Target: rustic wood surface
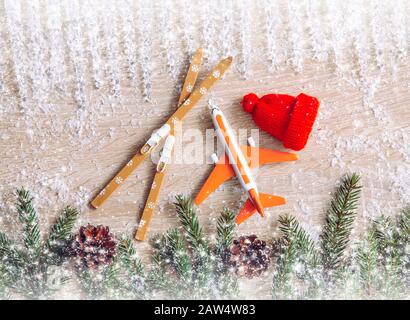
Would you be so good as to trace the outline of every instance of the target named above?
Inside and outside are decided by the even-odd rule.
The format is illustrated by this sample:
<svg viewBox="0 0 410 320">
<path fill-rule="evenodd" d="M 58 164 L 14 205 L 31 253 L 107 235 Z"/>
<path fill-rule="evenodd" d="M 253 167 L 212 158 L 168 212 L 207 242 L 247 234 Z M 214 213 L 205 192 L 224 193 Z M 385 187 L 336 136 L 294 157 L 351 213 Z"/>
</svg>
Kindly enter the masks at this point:
<svg viewBox="0 0 410 320">
<path fill-rule="evenodd" d="M 376 202 L 386 214 L 394 214 L 401 206 L 400 198 L 387 176 L 389 170 L 405 161 L 399 151 L 401 144 L 409 142 L 397 140 L 397 148 L 390 142 L 375 144 L 386 131 L 392 135 L 401 129 L 408 132 L 410 121 L 408 75 L 410 70 L 409 66 L 401 66 L 394 80 L 388 72 L 381 77 L 382 81 L 373 99 L 374 103 L 383 105 L 391 121 L 387 124 L 363 104 L 364 93 L 341 76 L 335 74 L 333 65 L 324 65 L 313 62 L 306 65 L 303 73 L 297 74 L 287 68 L 271 74 L 263 65 L 255 65 L 248 80 L 241 79 L 232 69 L 198 104 L 184 120 L 183 130 L 196 129 L 203 133 L 213 125 L 207 110 L 207 99 L 212 98 L 218 101 L 234 129 L 257 129 L 250 116 L 241 109 L 240 100 L 245 93 L 254 92 L 260 95 L 275 92 L 297 95 L 300 91 L 315 96 L 321 101 L 320 115 L 307 147 L 298 153 L 300 159 L 295 163 L 267 165 L 257 171 L 256 180 L 261 191 L 286 197 L 288 202 L 285 206 L 268 209 L 265 219 L 256 216 L 236 229 L 236 234 L 257 234 L 260 238 L 268 240 L 277 235 L 276 223 L 278 215 L 288 213 L 296 215 L 316 240 L 324 222 L 324 214 L 335 184 L 343 173 L 357 171 L 362 174 L 364 189 L 355 234 L 357 238 L 372 214 L 370 204 Z M 176 86 L 182 82 L 187 67 L 181 64 L 181 76 L 176 82 L 155 69 L 153 103 L 145 103 L 127 82 L 122 84 L 122 96 L 116 100 L 104 97 L 104 90 L 87 89 L 87 94 L 93 107 L 88 124 L 94 128 L 76 140 L 65 130 L 52 135 L 54 117 L 68 120 L 78 109 L 70 97 L 56 95 L 53 102 L 54 110 L 31 118 L 17 111 L 7 111 L 0 121 L 0 131 L 8 137 L 0 140 L 1 163 L 0 168 L 0 181 L 4 208 L 13 201 L 12 191 L 21 184 L 31 189 L 36 197 L 44 231 L 54 219 L 59 209 L 69 202 L 80 205 L 82 212 L 78 225 L 87 223 L 108 225 L 115 234 L 127 233 L 132 236 L 138 223 L 155 169 L 152 161 L 145 161 L 137 170 L 102 207 L 96 210 L 85 205 L 146 141 L 153 129 L 158 128 L 175 109 L 178 93 Z M 161 233 L 178 224 L 172 203 L 175 194 L 183 193 L 194 197 L 213 167 L 209 164 L 170 164 L 157 209 L 148 234 Z M 236 210 L 243 204 L 244 197 L 238 182 L 233 178 L 199 207 L 199 216 L 206 233 L 211 236 L 215 235 L 216 219 L 224 205 Z M 271 278 L 268 273 L 263 279 L 243 282 L 254 297 L 268 298 Z M 264 132 L 260 132 L 260 147 L 284 150 L 280 143 Z M 139 255 L 148 263 L 149 249 L 148 242 L 135 242 Z M 0 222 L 17 236 L 19 232 L 16 225 L 8 223 L 5 214 Z M 10 91 L 0 97 L 5 107 L 17 93 Z M 354 137 L 368 137 L 366 141 L 353 146 Z M 34 138 L 27 134 L 28 123 L 34 128 Z M 335 148 L 339 138 L 346 139 L 347 144 Z M 205 65 L 201 71 L 202 78 L 211 68 Z M 82 145 L 81 139 L 90 139 L 92 143 Z M 184 137 L 183 143 L 188 146 L 190 137 Z M 53 186 L 54 181 L 66 181 L 60 185 Z M 343 154 L 336 156 L 334 150 L 338 150 Z M 106 101 L 112 101 L 113 107 Z"/>
</svg>

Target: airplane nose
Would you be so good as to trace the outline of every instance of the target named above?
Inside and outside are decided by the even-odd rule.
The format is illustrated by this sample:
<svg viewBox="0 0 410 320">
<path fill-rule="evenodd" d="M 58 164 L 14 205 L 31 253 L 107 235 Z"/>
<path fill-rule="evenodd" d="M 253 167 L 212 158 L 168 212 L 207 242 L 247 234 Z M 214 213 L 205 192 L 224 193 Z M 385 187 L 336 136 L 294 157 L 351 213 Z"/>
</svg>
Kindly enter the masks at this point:
<svg viewBox="0 0 410 320">
<path fill-rule="evenodd" d="M 251 199 L 252 202 L 255 208 L 259 214 L 263 217 L 264 215 L 264 208 L 262 203 L 259 197 L 259 196 L 254 189 L 251 189 L 249 192 Z"/>
<path fill-rule="evenodd" d="M 264 209 L 263 205 L 260 200 L 258 196 L 255 200 L 255 207 L 260 215 L 263 217 L 264 217 Z"/>
<path fill-rule="evenodd" d="M 208 107 L 210 111 L 210 112 L 213 116 L 215 112 L 220 111 L 219 107 L 215 104 L 213 100 L 209 100 L 208 103 Z"/>
</svg>

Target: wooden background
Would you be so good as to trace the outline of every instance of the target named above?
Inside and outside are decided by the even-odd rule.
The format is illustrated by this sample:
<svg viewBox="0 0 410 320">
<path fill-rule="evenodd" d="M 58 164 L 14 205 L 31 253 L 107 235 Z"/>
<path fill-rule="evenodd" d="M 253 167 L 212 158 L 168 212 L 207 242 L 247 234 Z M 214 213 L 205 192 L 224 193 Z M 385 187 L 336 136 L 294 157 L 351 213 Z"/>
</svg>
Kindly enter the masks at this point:
<svg viewBox="0 0 410 320">
<path fill-rule="evenodd" d="M 368 223 L 368 219 L 382 214 L 395 215 L 409 199 L 409 134 L 410 116 L 409 63 L 400 64 L 394 77 L 388 70 L 369 76 L 365 85 L 351 75 L 349 70 L 343 74 L 337 72 L 333 63 L 306 62 L 302 72 L 297 73 L 287 66 L 275 72 L 268 71 L 264 63 L 254 61 L 248 80 L 241 78 L 233 67 L 184 119 L 183 130 L 196 128 L 203 132 L 213 126 L 207 108 L 207 99 L 212 98 L 219 102 L 233 129 L 257 129 L 250 116 L 243 111 L 240 102 L 244 94 L 254 92 L 260 95 L 275 92 L 296 95 L 302 92 L 317 97 L 321 103 L 320 113 L 307 147 L 298 153 L 298 162 L 267 165 L 258 170 L 255 177 L 260 191 L 286 197 L 288 202 L 285 206 L 268 209 L 265 219 L 255 216 L 236 229 L 236 234 L 255 234 L 262 239 L 269 240 L 278 235 L 276 224 L 278 215 L 288 213 L 296 216 L 316 241 L 320 234 L 330 197 L 340 177 L 347 172 L 357 172 L 362 175 L 363 193 L 354 235 L 357 239 Z M 20 231 L 12 205 L 15 187 L 24 186 L 32 190 L 42 222 L 42 231 L 46 232 L 61 208 L 68 203 L 81 208 L 81 216 L 77 226 L 88 223 L 108 225 L 115 234 L 134 234 L 156 167 L 149 161 L 145 161 L 137 170 L 100 209 L 93 210 L 86 204 L 148 139 L 152 131 L 160 126 L 174 111 L 179 94 L 178 86 L 183 81 L 188 63 L 182 63 L 178 68 L 180 75 L 176 80 L 165 74 L 163 65 L 157 65 L 153 73 L 153 102 L 146 102 L 128 81 L 121 82 L 121 96 L 117 98 L 110 97 L 107 85 L 98 90 L 88 85 L 86 91 L 89 107 L 84 111 L 74 103 L 71 95 L 57 90 L 43 111 L 38 110 L 35 102 L 29 102 L 31 112 L 23 112 L 18 106 L 18 96 L 14 86 L 14 75 L 11 71 L 4 76 L 9 89 L 0 95 L 0 159 L 1 226 L 17 239 Z M 149 236 L 179 225 L 172 204 L 175 195 L 183 193 L 194 197 L 213 167 L 209 164 L 171 164 L 160 197 L 159 205 L 149 230 Z M 215 236 L 216 220 L 224 205 L 237 211 L 245 199 L 238 182 L 234 179 L 225 184 L 198 208 L 200 220 L 205 231 L 211 238 Z M 260 279 L 242 282 L 251 294 L 247 297 L 268 298 L 272 275 L 268 274 Z M 260 132 L 260 147 L 284 150 L 281 143 L 264 132 Z M 145 262 L 149 262 L 150 248 L 147 242 L 136 243 L 137 251 Z M 380 83 L 374 96 L 362 88 L 376 82 Z M 213 64 L 206 63 L 201 70 L 201 76 L 205 76 Z M 62 297 L 72 297 L 72 291 L 63 289 Z M 75 128 L 79 123 L 82 128 L 81 134 Z M 187 136 L 183 144 L 192 143 Z M 159 58 L 161 51 L 152 58 Z"/>
<path fill-rule="evenodd" d="M 353 150 L 342 150 L 343 167 L 332 166 L 335 143 L 329 138 L 324 139 L 319 135 L 322 130 L 329 130 L 334 137 L 353 137 L 364 134 L 371 139 L 390 129 L 379 125 L 370 112 L 361 109 L 362 92 L 335 77 L 331 69 L 311 64 L 301 76 L 290 71 L 268 76 L 263 68 L 256 68 L 252 80 L 241 80 L 231 72 L 188 114 L 183 125 L 183 129 L 198 128 L 203 132 L 213 126 L 206 105 L 207 98 L 218 99 L 233 128 L 245 128 L 249 130 L 256 128 L 249 115 L 242 111 L 240 104 L 241 97 L 251 91 L 261 94 L 272 92 L 295 94 L 302 92 L 318 97 L 322 104 L 319 118 L 307 147 L 299 153 L 299 160 L 295 163 L 286 163 L 264 166 L 257 172 L 256 180 L 261 191 L 287 197 L 288 204 L 280 207 L 268 209 L 265 219 L 255 216 L 235 230 L 237 234 L 255 234 L 266 241 L 277 235 L 276 222 L 278 215 L 288 213 L 297 216 L 315 238 L 319 235 L 330 196 L 339 177 L 347 172 L 357 171 L 363 175 L 364 195 L 358 218 L 357 231 L 366 225 L 366 204 L 376 202 L 380 205 L 383 213 L 391 214 L 400 208 L 398 196 L 377 172 L 374 165 L 380 162 L 379 151 L 388 155 L 383 161 L 389 167 L 402 163 L 404 159 L 389 145 L 381 145 L 381 150 L 372 151 L 372 146 L 359 145 Z M 23 129 L 14 127 L 20 116 L 16 113 L 1 121 L 1 129 L 11 137 L 0 144 L 1 160 L 0 177 L 5 203 L 11 203 L 13 199 L 11 193 L 16 186 L 24 185 L 32 190 L 39 206 L 44 232 L 54 219 L 57 210 L 67 204 L 59 199 L 62 195 L 73 202 L 85 203 L 95 195 L 99 190 L 148 138 L 152 130 L 160 126 L 174 110 L 177 98 L 172 81 L 159 78 L 154 93 L 156 104 L 143 104 L 124 88 L 121 104 L 127 111 L 115 113 L 113 117 L 97 123 L 95 127 L 96 135 L 105 138 L 111 127 L 115 130 L 112 137 L 88 146 L 86 150 L 78 151 L 79 146 L 67 144 L 64 134 L 58 139 L 46 135 L 38 140 L 29 141 Z M 100 209 L 94 210 L 83 204 L 80 223 L 107 224 L 115 234 L 127 233 L 132 236 L 149 190 L 155 167 L 151 161 L 145 161 L 136 171 Z M 150 235 L 163 232 L 178 225 L 172 203 L 175 194 L 183 193 L 194 196 L 214 166 L 207 164 L 171 164 L 162 190 L 158 209 L 149 230 Z M 405 79 L 409 71 L 408 67 L 401 67 L 398 81 L 393 84 L 385 83 L 375 100 L 386 104 L 393 122 L 388 125 L 396 130 L 409 128 L 410 111 L 408 107 L 410 96 Z M 224 205 L 236 210 L 243 204 L 244 196 L 237 181 L 233 178 L 199 207 L 200 220 L 207 234 L 215 236 L 216 220 Z M 264 132 L 260 132 L 260 147 L 284 150 L 280 143 Z M 136 244 L 139 253 L 148 263 L 149 245 L 145 242 Z M 68 195 L 64 194 L 66 184 L 53 186 L 53 177 L 57 177 L 70 182 Z M 42 130 L 47 131 L 49 118 L 45 115 L 35 121 Z M 263 298 L 269 294 L 269 279 L 263 285 Z M 67 111 L 76 107 L 65 102 L 62 106 Z M 142 124 L 136 129 L 130 124 L 135 119 Z M 13 224 L 10 229 L 18 236 L 19 228 Z M 356 128 L 351 123 L 356 120 L 362 123 L 362 127 Z M 256 291 L 258 281 L 248 284 Z M 47 143 L 47 150 L 40 150 L 42 143 Z M 29 171 L 25 176 L 21 175 L 22 170 Z M 3 214 L 2 222 L 8 224 Z M 368 212 L 370 216 L 379 214 Z"/>
</svg>

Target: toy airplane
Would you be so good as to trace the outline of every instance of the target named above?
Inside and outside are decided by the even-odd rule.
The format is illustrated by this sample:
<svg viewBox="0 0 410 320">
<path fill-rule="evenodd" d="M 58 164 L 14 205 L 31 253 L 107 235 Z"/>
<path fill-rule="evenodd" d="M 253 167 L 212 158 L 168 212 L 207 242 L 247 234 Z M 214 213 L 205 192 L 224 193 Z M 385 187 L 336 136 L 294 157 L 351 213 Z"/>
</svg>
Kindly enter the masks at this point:
<svg viewBox="0 0 410 320">
<path fill-rule="evenodd" d="M 260 193 L 252 176 L 250 168 L 270 163 L 289 161 L 293 161 L 297 160 L 297 155 L 292 153 L 282 152 L 274 150 L 255 148 L 253 140 L 249 139 L 250 146 L 238 146 L 234 135 L 225 117 L 222 112 L 217 106 L 210 104 L 213 123 L 215 127 L 217 136 L 224 148 L 225 152 L 219 160 L 215 154 L 211 155 L 216 165 L 195 199 L 195 204 L 198 205 L 204 201 L 216 188 L 227 180 L 235 176 L 237 177 L 242 187 L 249 197 L 240 211 L 236 218 L 236 223 L 240 224 L 257 212 L 263 217 L 264 215 L 264 208 L 281 205 L 286 203 L 285 199 L 281 197 L 268 194 Z"/>
</svg>

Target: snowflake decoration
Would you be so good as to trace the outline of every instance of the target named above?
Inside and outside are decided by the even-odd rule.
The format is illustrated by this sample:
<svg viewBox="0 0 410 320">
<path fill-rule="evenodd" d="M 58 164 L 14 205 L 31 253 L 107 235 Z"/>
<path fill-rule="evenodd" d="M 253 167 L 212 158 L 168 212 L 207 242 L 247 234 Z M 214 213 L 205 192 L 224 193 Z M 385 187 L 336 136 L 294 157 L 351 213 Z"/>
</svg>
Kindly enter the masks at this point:
<svg viewBox="0 0 410 320">
<path fill-rule="evenodd" d="M 191 67 L 192 72 L 198 72 L 199 71 L 199 67 L 197 65 L 193 64 Z"/>
<path fill-rule="evenodd" d="M 193 88 L 194 87 L 190 84 L 188 84 L 186 88 L 186 91 L 190 93 L 192 92 Z"/>
<path fill-rule="evenodd" d="M 149 202 L 148 204 L 148 208 L 153 209 L 154 209 L 155 205 L 153 202 Z"/>
<path fill-rule="evenodd" d="M 220 77 L 220 73 L 219 70 L 215 70 L 212 74 L 214 78 L 219 78 Z"/>
<path fill-rule="evenodd" d="M 145 220 L 141 220 L 139 224 L 139 228 L 142 228 L 146 223 L 146 221 Z"/>
<path fill-rule="evenodd" d="M 190 99 L 188 99 L 182 104 L 187 105 L 191 104 L 190 103 Z"/>
<path fill-rule="evenodd" d="M 133 164 L 133 160 L 130 160 L 127 164 L 127 166 L 132 166 Z"/>
<path fill-rule="evenodd" d="M 117 177 L 116 176 L 115 181 L 117 184 L 121 184 L 123 182 L 123 178 L 121 177 Z"/>
<path fill-rule="evenodd" d="M 100 195 L 102 196 L 103 195 L 106 193 L 106 189 L 105 188 L 101 190 L 99 194 Z"/>
<path fill-rule="evenodd" d="M 200 92 L 202 95 L 206 94 L 207 90 L 206 88 L 202 87 L 200 88 Z"/>
</svg>

